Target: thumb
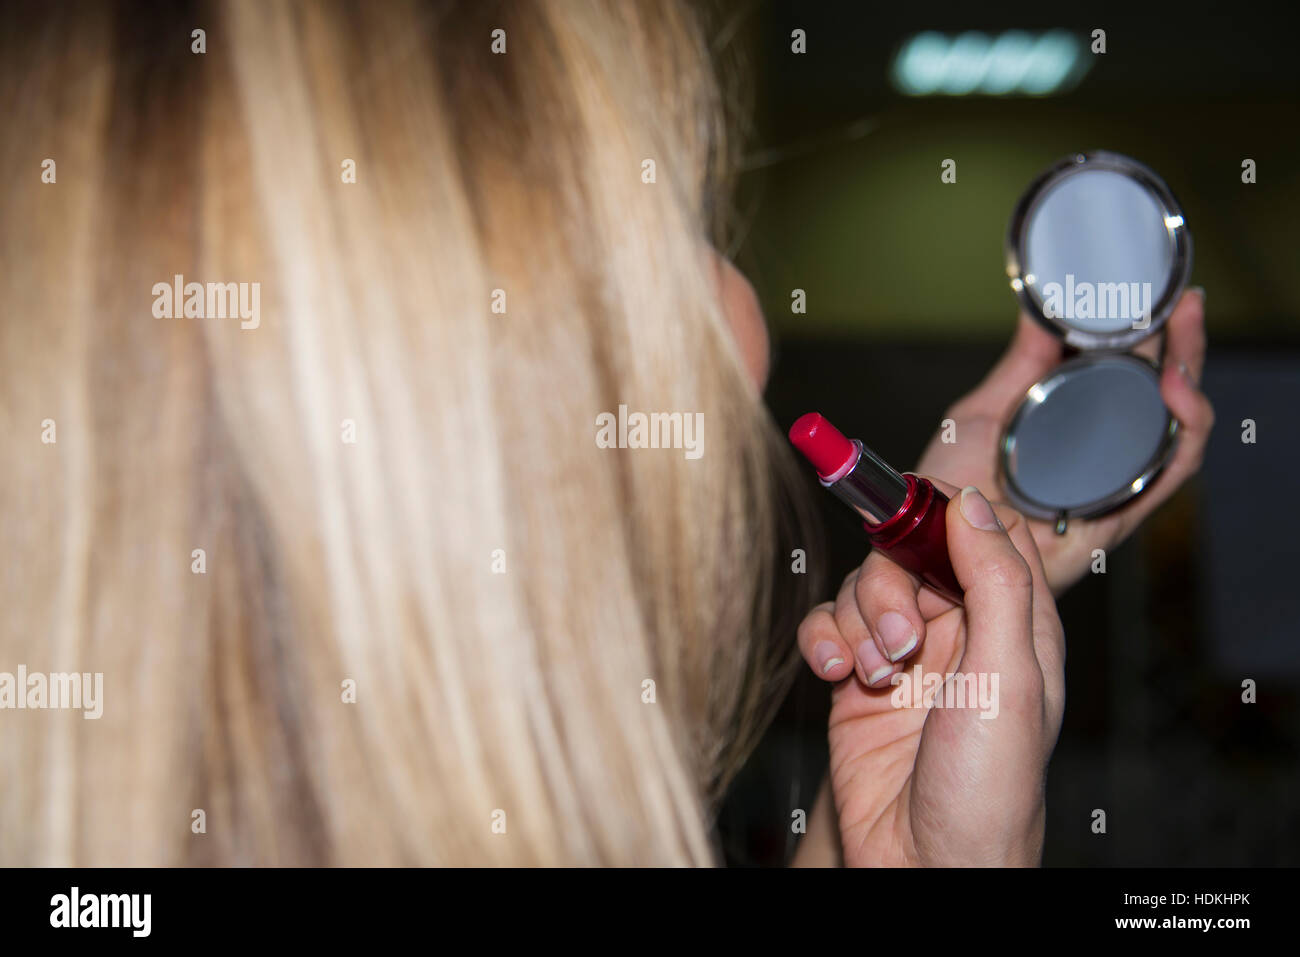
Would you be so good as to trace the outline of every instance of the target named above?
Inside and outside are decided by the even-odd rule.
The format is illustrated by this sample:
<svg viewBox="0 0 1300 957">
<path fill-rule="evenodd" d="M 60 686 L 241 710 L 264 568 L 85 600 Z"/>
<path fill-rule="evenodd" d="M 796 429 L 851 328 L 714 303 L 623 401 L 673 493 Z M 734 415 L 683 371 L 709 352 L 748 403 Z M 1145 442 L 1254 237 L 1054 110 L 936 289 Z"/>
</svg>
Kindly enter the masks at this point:
<svg viewBox="0 0 1300 957">
<path fill-rule="evenodd" d="M 1061 340 L 1045 329 L 1022 311 L 1019 316 L 1016 331 L 1012 342 L 1005 353 L 981 383 L 962 401 L 975 412 L 1001 418 L 1032 383 L 1041 378 L 1061 361 L 1063 350 Z"/>
<path fill-rule="evenodd" d="M 1010 677 L 1019 671 L 1037 667 L 1033 647 L 1033 576 L 1031 570 L 987 500 L 976 488 L 968 486 L 950 500 L 946 515 L 949 554 L 954 572 L 963 589 L 967 628 L 966 650 L 960 667 L 967 672 L 1005 673 Z"/>
</svg>

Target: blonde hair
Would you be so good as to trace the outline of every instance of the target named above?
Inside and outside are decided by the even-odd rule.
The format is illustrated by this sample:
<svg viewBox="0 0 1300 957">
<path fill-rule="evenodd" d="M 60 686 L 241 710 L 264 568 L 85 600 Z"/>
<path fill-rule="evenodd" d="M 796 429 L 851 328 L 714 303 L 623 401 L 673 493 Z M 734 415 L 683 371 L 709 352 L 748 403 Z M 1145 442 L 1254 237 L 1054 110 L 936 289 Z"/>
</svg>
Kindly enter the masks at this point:
<svg viewBox="0 0 1300 957">
<path fill-rule="evenodd" d="M 729 336 L 703 246 L 714 181 L 725 160 L 717 90 L 696 15 L 674 3 L 358 4 L 243 1 L 118 23 L 101 3 L 15 14 L 0 38 L 0 90 L 6 110 L 0 264 L 7 313 L 0 325 L 0 530 L 8 553 L 1 576 L 0 670 L 103 672 L 103 717 L 53 710 L 0 711 L 0 864 L 701 864 L 717 860 L 709 825 L 720 793 L 781 692 L 791 634 L 774 624 L 774 571 L 787 458 Z M 618 408 L 704 414 L 704 454 L 597 447 L 595 421 Z M 201 282 L 259 282 L 261 325 L 220 318 L 155 318 L 151 288 L 178 275 Z M 193 28 L 206 29 L 206 54 L 190 51 Z M 56 160 L 56 182 L 42 182 L 43 159 Z M 507 53 L 490 49 L 500 27 Z"/>
</svg>

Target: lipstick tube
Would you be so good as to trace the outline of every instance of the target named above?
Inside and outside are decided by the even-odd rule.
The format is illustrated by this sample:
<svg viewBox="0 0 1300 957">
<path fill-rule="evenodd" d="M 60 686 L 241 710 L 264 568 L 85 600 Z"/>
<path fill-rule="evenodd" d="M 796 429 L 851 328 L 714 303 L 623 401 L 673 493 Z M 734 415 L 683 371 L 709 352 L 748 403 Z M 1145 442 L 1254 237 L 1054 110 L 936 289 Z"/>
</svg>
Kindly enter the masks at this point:
<svg viewBox="0 0 1300 957">
<path fill-rule="evenodd" d="M 901 567 L 919 577 L 927 586 L 960 605 L 964 596 L 948 557 L 946 534 L 946 509 L 950 499 L 928 480 L 914 474 L 895 471 L 859 440 L 850 440 L 818 413 L 808 413 L 796 421 L 789 434 L 791 441 L 817 469 L 820 482 L 864 519 L 864 527 L 873 547 Z"/>
</svg>

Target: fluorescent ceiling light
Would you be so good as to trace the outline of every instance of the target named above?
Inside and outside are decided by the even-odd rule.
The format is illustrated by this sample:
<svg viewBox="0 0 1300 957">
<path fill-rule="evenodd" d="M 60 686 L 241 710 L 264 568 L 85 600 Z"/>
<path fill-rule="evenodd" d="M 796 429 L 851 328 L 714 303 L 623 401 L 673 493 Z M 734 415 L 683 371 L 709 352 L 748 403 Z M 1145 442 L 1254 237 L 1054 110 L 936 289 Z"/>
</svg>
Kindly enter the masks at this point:
<svg viewBox="0 0 1300 957">
<path fill-rule="evenodd" d="M 936 32 L 924 32 L 906 40 L 895 58 L 891 71 L 894 86 L 908 95 L 1046 95 L 1066 90 L 1077 82 L 1091 65 L 1081 40 L 1065 30 L 1053 30 L 1037 35 L 1013 29 L 992 37 L 972 30 L 952 37 Z"/>
</svg>

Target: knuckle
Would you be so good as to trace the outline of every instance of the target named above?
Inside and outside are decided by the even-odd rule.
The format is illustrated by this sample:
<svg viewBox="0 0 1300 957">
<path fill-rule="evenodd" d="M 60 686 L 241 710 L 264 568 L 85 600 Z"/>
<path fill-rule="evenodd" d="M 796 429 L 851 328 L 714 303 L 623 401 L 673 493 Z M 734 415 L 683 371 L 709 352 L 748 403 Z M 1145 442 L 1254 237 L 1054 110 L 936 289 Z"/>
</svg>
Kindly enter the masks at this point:
<svg viewBox="0 0 1300 957">
<path fill-rule="evenodd" d="M 1025 516 L 1012 506 L 1001 503 L 993 503 L 995 513 L 1007 531 L 1009 531 L 1026 521 Z"/>
<path fill-rule="evenodd" d="M 899 597 L 905 596 L 910 600 L 915 601 L 908 586 L 910 579 L 905 578 L 901 572 L 885 563 L 879 563 L 869 567 L 864 566 L 863 571 L 856 582 L 855 595 L 859 607 L 866 608 L 882 603 L 896 604 Z"/>
<path fill-rule="evenodd" d="M 856 588 L 859 592 L 868 591 L 889 584 L 894 578 L 891 569 L 881 563 L 868 561 L 863 567 L 856 583 Z"/>
<path fill-rule="evenodd" d="M 812 614 L 802 620 L 797 627 L 796 634 L 797 643 L 803 646 L 815 638 L 814 630 L 815 626 Z"/>
<path fill-rule="evenodd" d="M 856 584 L 866 564 L 859 566 L 852 569 L 844 578 L 837 593 L 837 600 L 846 593 L 851 592 L 856 588 Z"/>
<path fill-rule="evenodd" d="M 1041 674 L 1035 669 L 1027 671 L 1015 680 L 1006 682 L 999 690 L 1000 706 L 1003 711 L 1023 717 L 1043 717 L 1046 704 L 1046 686 Z"/>
<path fill-rule="evenodd" d="M 837 630 L 834 619 L 827 608 L 820 606 L 808 614 L 798 625 L 796 634 L 797 642 L 802 646 L 810 646 L 817 641 L 826 637 L 834 637 Z"/>
<path fill-rule="evenodd" d="M 1018 552 L 1013 551 L 985 559 L 977 567 L 977 573 L 982 580 L 1001 588 L 1020 590 L 1029 590 L 1033 583 L 1032 573 L 1028 564 Z"/>
<path fill-rule="evenodd" d="M 858 610 L 856 603 L 853 599 L 846 599 L 837 602 L 833 615 L 834 626 L 839 638 L 848 644 L 850 648 L 855 648 L 863 640 L 870 636 Z"/>
</svg>

